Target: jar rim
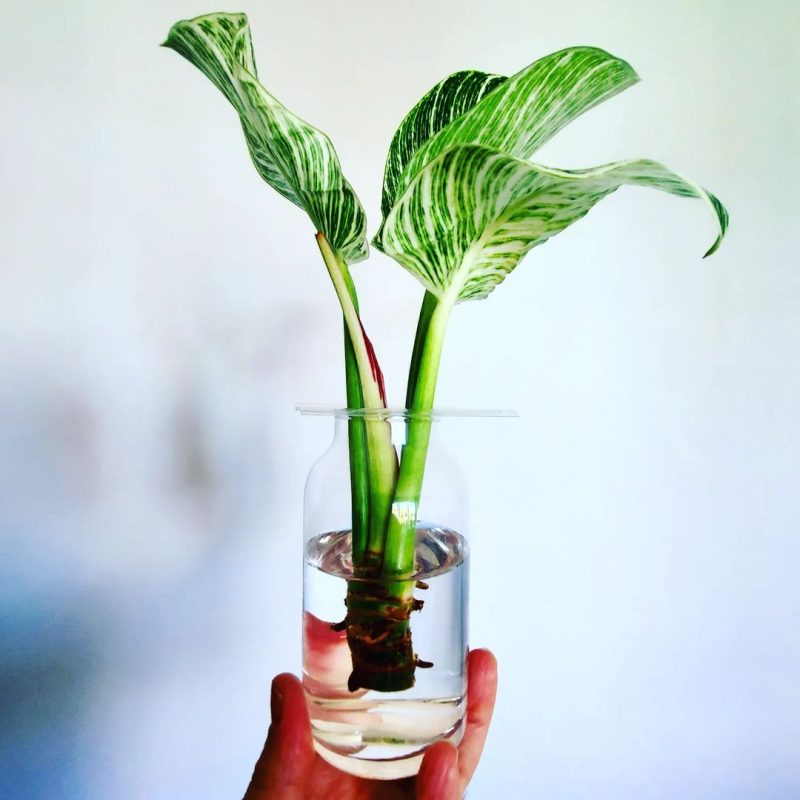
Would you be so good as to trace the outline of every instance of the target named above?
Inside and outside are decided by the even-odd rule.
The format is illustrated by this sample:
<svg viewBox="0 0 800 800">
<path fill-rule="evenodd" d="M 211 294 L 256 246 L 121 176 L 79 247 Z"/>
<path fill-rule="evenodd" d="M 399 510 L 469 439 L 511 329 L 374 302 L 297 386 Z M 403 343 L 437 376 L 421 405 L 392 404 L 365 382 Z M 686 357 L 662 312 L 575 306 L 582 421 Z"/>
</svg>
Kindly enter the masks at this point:
<svg viewBox="0 0 800 800">
<path fill-rule="evenodd" d="M 350 419 L 377 419 L 386 420 L 394 418 L 402 418 L 408 420 L 436 420 L 448 418 L 486 418 L 490 419 L 501 418 L 518 418 L 518 413 L 512 409 L 469 409 L 437 408 L 423 411 L 397 407 L 366 408 L 350 409 L 335 405 L 313 404 L 297 404 L 296 409 L 303 416 L 321 416 Z"/>
</svg>

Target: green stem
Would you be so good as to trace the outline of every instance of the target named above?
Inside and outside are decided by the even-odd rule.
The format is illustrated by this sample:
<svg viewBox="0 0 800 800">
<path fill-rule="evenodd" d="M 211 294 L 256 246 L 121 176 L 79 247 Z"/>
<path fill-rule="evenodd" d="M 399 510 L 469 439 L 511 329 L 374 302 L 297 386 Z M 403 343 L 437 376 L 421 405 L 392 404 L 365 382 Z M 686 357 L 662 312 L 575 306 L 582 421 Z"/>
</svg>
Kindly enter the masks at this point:
<svg viewBox="0 0 800 800">
<path fill-rule="evenodd" d="M 433 409 L 436 385 L 447 323 L 455 300 L 447 296 L 436 304 L 430 315 L 419 359 L 415 383 L 412 390 L 406 443 L 403 450 L 400 468 L 384 550 L 382 571 L 385 576 L 409 576 L 414 570 L 414 551 L 418 509 L 430 437 L 431 419 L 427 414 Z M 425 304 L 429 302 L 426 296 L 420 318 L 425 317 Z"/>
<path fill-rule="evenodd" d="M 426 290 L 421 307 L 413 346 L 406 393 L 406 408 L 411 408 L 419 371 L 420 363 L 431 317 L 439 300 L 434 295 Z"/>
<path fill-rule="evenodd" d="M 366 434 L 364 419 L 352 416 L 348 421 L 348 448 L 350 469 L 352 549 L 354 565 L 358 566 L 363 562 L 367 544 L 369 524 L 369 479 Z M 353 344 L 345 321 L 344 324 L 344 344 L 347 404 L 348 409 L 362 409 L 364 404 L 363 396 Z M 356 290 L 349 272 L 345 274 L 348 292 L 355 307 L 358 312 L 358 299 Z"/>
<path fill-rule="evenodd" d="M 348 421 L 348 430 L 351 500 L 353 562 L 357 566 L 363 562 L 367 544 L 369 521 L 369 479 L 366 434 L 364 420 L 357 417 L 351 417 Z M 344 330 L 344 342 L 347 401 L 348 409 L 358 409 L 363 407 L 363 397 L 353 345 L 345 323 Z"/>
<path fill-rule="evenodd" d="M 364 561 L 367 565 L 380 563 L 397 475 L 397 458 L 391 439 L 391 428 L 387 420 L 378 414 L 365 416 L 364 421 L 369 477 L 369 531 Z M 333 251 L 324 235 L 318 232 L 317 237 L 318 244 L 338 297 L 353 350 L 353 354 L 358 373 L 364 408 L 378 410 L 385 408 L 380 385 L 368 347 L 356 306 L 351 295 L 352 282 L 346 263 Z"/>
</svg>

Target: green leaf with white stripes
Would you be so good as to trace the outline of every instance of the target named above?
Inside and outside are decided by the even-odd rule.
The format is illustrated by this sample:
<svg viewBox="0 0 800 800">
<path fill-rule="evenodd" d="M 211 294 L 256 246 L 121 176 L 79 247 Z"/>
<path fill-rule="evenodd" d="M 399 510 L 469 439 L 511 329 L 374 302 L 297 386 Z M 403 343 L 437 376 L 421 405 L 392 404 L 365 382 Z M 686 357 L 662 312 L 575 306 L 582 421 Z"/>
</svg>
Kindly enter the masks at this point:
<svg viewBox="0 0 800 800">
<path fill-rule="evenodd" d="M 390 145 L 385 169 L 382 199 L 382 212 L 385 217 L 389 212 L 396 198 L 396 190 L 404 169 L 415 152 L 427 141 L 451 122 L 471 109 L 488 93 L 507 80 L 506 77 L 473 70 L 465 70 L 450 75 L 430 89 L 404 118 L 394 135 Z"/>
<path fill-rule="evenodd" d="M 384 251 L 416 276 L 428 291 L 449 304 L 464 300 L 484 298 L 514 269 L 526 253 L 584 216 L 596 203 L 623 185 L 646 186 L 681 196 L 700 198 L 713 210 L 720 232 L 706 255 L 716 251 L 728 225 L 728 213 L 715 196 L 656 162 L 644 159 L 618 162 L 583 170 L 559 170 L 537 165 L 482 146 L 469 145 L 452 148 L 427 165 L 414 179 L 386 219 L 383 241 Z"/>
<path fill-rule="evenodd" d="M 306 211 L 317 230 L 323 232 L 334 250 L 349 262 L 361 261 L 367 254 L 365 214 L 352 188 L 343 176 L 338 158 L 328 136 L 291 113 L 258 82 L 249 24 L 244 14 L 217 13 L 179 22 L 172 26 L 164 45 L 178 52 L 206 75 L 227 98 L 238 112 L 252 160 L 261 177 L 282 195 Z"/>
<path fill-rule="evenodd" d="M 636 83 L 639 77 L 628 63 L 598 48 L 581 46 L 568 48 L 543 57 L 495 87 L 470 109 L 458 116 L 420 144 L 407 160 L 400 176 L 394 179 L 394 196 L 399 197 L 415 176 L 427 164 L 452 147 L 469 144 L 481 145 L 520 158 L 529 158 L 540 147 L 570 122 L 589 109 Z M 381 250 L 383 225 L 372 242 Z M 425 115 L 418 115 L 413 120 L 420 126 L 429 125 Z M 384 225 L 388 211 L 384 208 Z"/>
</svg>

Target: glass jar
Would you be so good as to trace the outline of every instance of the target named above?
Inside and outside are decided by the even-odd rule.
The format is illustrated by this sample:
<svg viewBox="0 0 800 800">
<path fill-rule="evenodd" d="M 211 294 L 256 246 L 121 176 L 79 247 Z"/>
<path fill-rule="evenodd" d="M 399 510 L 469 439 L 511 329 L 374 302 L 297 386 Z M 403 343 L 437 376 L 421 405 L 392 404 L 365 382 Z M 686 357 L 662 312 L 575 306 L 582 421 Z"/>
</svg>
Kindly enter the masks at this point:
<svg viewBox="0 0 800 800">
<path fill-rule="evenodd" d="M 370 779 L 397 779 L 417 773 L 426 747 L 440 740 L 461 741 L 466 708 L 466 676 L 469 549 L 466 538 L 468 519 L 467 488 L 459 466 L 440 444 L 439 428 L 447 417 L 513 415 L 509 412 L 435 412 L 422 415 L 402 410 L 356 411 L 302 406 L 301 413 L 333 416 L 335 428 L 333 443 L 312 468 L 307 479 L 304 500 L 304 581 L 303 680 L 308 702 L 315 747 L 321 757 L 342 771 Z M 349 439 L 354 425 L 378 419 L 389 425 L 396 450 L 400 455 L 410 426 L 419 425 L 431 430 L 421 496 L 417 508 L 393 508 L 393 513 L 415 514 L 416 526 L 414 571 L 400 578 L 381 578 L 353 566 Z"/>
</svg>

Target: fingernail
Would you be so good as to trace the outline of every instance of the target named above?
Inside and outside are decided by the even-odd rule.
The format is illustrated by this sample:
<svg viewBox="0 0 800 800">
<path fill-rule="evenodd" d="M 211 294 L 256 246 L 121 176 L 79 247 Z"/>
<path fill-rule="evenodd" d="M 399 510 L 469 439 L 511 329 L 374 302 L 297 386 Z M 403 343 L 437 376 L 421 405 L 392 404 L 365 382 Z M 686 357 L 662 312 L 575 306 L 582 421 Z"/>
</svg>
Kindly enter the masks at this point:
<svg viewBox="0 0 800 800">
<path fill-rule="evenodd" d="M 272 722 L 276 724 L 279 723 L 282 715 L 283 707 L 283 694 L 273 680 L 271 695 L 271 712 Z"/>
</svg>

